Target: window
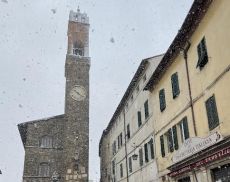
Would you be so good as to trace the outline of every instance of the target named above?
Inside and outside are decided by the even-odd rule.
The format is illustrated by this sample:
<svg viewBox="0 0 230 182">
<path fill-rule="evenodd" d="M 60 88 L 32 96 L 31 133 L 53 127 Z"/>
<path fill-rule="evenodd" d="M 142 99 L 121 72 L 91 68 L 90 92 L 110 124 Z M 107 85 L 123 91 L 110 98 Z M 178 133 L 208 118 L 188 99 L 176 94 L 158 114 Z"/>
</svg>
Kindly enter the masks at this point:
<svg viewBox="0 0 230 182">
<path fill-rule="evenodd" d="M 168 130 L 167 135 L 166 133 L 168 145 L 168 150 L 169 152 L 173 152 L 173 151 L 178 149 L 178 142 L 177 133 L 177 129 L 176 125 L 174 126 Z"/>
<path fill-rule="evenodd" d="M 161 153 L 162 157 L 165 157 L 165 152 L 164 141 L 164 137 L 162 134 L 160 137 Z"/>
<path fill-rule="evenodd" d="M 181 141 L 183 142 L 187 139 L 189 138 L 189 130 L 188 126 L 187 117 L 184 117 L 180 123 L 181 137 Z"/>
<path fill-rule="evenodd" d="M 44 177 L 49 177 L 50 173 L 50 171 L 49 164 L 47 163 L 41 163 L 39 166 L 39 176 Z"/>
<path fill-rule="evenodd" d="M 150 139 L 150 141 L 144 144 L 145 159 L 145 162 L 148 163 L 150 159 L 154 159 L 154 152 L 153 139 Z"/>
<path fill-rule="evenodd" d="M 120 149 L 122 145 L 122 133 L 119 133 L 121 134 L 117 137 L 118 139 L 118 149 Z"/>
<path fill-rule="evenodd" d="M 149 113 L 148 100 L 146 100 L 144 104 L 145 118 L 146 120 L 149 116 Z"/>
<path fill-rule="evenodd" d="M 145 156 L 145 161 L 146 163 L 149 162 L 148 151 L 148 144 L 146 144 L 148 143 L 144 144 L 144 148 Z"/>
<path fill-rule="evenodd" d="M 116 153 L 116 141 L 114 141 L 112 145 L 112 152 L 114 156 Z"/>
<path fill-rule="evenodd" d="M 219 124 L 219 120 L 216 104 L 215 97 L 214 95 L 208 99 L 205 104 L 206 104 L 206 108 L 208 120 L 209 129 L 211 130 L 218 126 Z"/>
<path fill-rule="evenodd" d="M 203 37 L 203 38 L 199 44 L 198 43 L 197 49 L 198 55 L 198 59 L 197 66 L 195 66 L 200 68 L 200 70 L 207 64 L 208 60 L 208 55 L 207 50 L 205 37 Z"/>
<path fill-rule="evenodd" d="M 173 140 L 172 129 L 170 128 L 167 133 L 166 135 L 167 137 L 168 150 L 169 152 L 173 152 L 174 151 Z"/>
<path fill-rule="evenodd" d="M 143 77 L 143 82 L 145 82 L 147 78 L 146 75 L 146 73 Z"/>
<path fill-rule="evenodd" d="M 175 124 L 172 128 L 173 141 L 174 149 L 177 150 L 178 150 L 179 147 L 178 144 L 177 129 L 177 127 Z"/>
<path fill-rule="evenodd" d="M 173 95 L 173 99 L 177 97 L 180 93 L 179 84 L 178 77 L 178 73 L 174 73 L 171 77 L 172 91 Z"/>
<path fill-rule="evenodd" d="M 148 142 L 150 150 L 150 155 L 151 159 L 154 159 L 154 152 L 153 139 L 150 139 L 149 144 Z"/>
<path fill-rule="evenodd" d="M 142 124 L 141 113 L 141 111 L 138 111 L 137 113 L 138 119 L 138 126 L 139 128 Z"/>
<path fill-rule="evenodd" d="M 123 176 L 123 164 L 121 162 L 120 167 L 120 178 L 124 177 Z"/>
<path fill-rule="evenodd" d="M 112 174 L 115 175 L 115 160 L 113 160 L 112 163 Z"/>
<path fill-rule="evenodd" d="M 117 138 L 118 142 L 118 149 L 120 149 L 120 134 Z"/>
<path fill-rule="evenodd" d="M 127 139 L 131 138 L 130 137 L 130 125 L 128 123 L 127 128 Z"/>
<path fill-rule="evenodd" d="M 160 107 L 160 111 L 163 112 L 164 111 L 166 107 L 165 95 L 165 91 L 166 90 L 162 89 L 159 91 L 159 95 Z"/>
<path fill-rule="evenodd" d="M 141 149 L 143 148 L 139 149 L 139 162 L 140 166 L 143 166 L 143 149 Z"/>
<path fill-rule="evenodd" d="M 129 157 L 129 171 L 131 174 L 132 170 L 132 157 Z"/>
<path fill-rule="evenodd" d="M 120 146 L 124 145 L 123 144 L 122 137 L 122 133 L 120 133 Z"/>
<path fill-rule="evenodd" d="M 43 148 L 52 148 L 53 144 L 52 146 L 52 137 L 48 136 L 43 136 L 41 139 L 40 143 L 40 147 Z"/>
</svg>

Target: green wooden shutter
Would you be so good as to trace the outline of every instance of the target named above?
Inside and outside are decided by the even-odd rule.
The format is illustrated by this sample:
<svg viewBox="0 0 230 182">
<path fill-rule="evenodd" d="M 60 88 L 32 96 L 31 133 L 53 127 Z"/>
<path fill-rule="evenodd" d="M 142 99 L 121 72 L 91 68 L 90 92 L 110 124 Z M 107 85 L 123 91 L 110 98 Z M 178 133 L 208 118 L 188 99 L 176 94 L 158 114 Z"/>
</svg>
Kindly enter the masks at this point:
<svg viewBox="0 0 230 182">
<path fill-rule="evenodd" d="M 112 164 L 112 173 L 115 174 L 115 161 L 113 159 Z"/>
<path fill-rule="evenodd" d="M 117 138 L 118 142 L 118 150 L 120 147 L 120 134 Z"/>
<path fill-rule="evenodd" d="M 218 126 L 219 124 L 219 120 L 216 104 L 215 97 L 214 95 L 208 99 L 205 104 L 206 104 L 206 108 L 208 119 L 209 129 L 211 130 Z"/>
<path fill-rule="evenodd" d="M 182 123 L 183 121 L 184 134 L 185 140 L 189 138 L 189 129 L 187 119 L 187 117 L 184 117 Z"/>
<path fill-rule="evenodd" d="M 145 114 L 145 118 L 146 120 L 149 116 L 149 112 L 148 101 L 149 100 L 145 101 L 144 106 Z"/>
<path fill-rule="evenodd" d="M 205 37 L 203 37 L 203 38 L 200 42 L 197 47 L 198 57 L 197 67 L 199 67 L 201 69 L 205 66 L 208 61 L 208 55 L 207 50 Z"/>
<path fill-rule="evenodd" d="M 163 157 L 165 157 L 165 152 L 164 141 L 164 137 L 162 134 L 160 137 L 161 151 L 162 158 Z"/>
<path fill-rule="evenodd" d="M 121 162 L 120 167 L 120 176 L 122 179 L 123 175 L 123 166 Z"/>
<path fill-rule="evenodd" d="M 151 159 L 154 159 L 154 150 L 153 139 L 150 139 L 149 143 L 151 155 Z"/>
<path fill-rule="evenodd" d="M 176 98 L 180 93 L 179 84 L 178 77 L 178 73 L 174 73 L 171 77 L 171 81 L 172 87 L 173 98 Z"/>
<path fill-rule="evenodd" d="M 145 161 L 146 163 L 149 162 L 148 151 L 148 144 L 146 144 L 148 143 L 144 144 L 144 148 L 145 156 Z"/>
<path fill-rule="evenodd" d="M 174 145 L 174 149 L 177 150 L 178 148 L 178 141 L 177 132 L 177 128 L 175 124 L 172 128 L 173 132 L 173 137 Z"/>
<path fill-rule="evenodd" d="M 138 118 L 138 126 L 139 128 L 142 124 L 141 115 L 141 111 L 139 111 L 137 112 Z"/>
<path fill-rule="evenodd" d="M 165 91 L 166 90 L 162 89 L 159 91 L 159 95 L 160 107 L 161 113 L 166 107 L 165 95 Z"/>
<path fill-rule="evenodd" d="M 131 138 L 130 137 L 130 125 L 128 123 L 127 128 L 127 139 Z"/>
<path fill-rule="evenodd" d="M 129 171 L 131 174 L 132 170 L 132 157 L 129 157 Z"/>
<path fill-rule="evenodd" d="M 140 166 L 143 166 L 143 149 L 141 149 L 143 148 L 139 149 L 139 162 Z"/>
</svg>

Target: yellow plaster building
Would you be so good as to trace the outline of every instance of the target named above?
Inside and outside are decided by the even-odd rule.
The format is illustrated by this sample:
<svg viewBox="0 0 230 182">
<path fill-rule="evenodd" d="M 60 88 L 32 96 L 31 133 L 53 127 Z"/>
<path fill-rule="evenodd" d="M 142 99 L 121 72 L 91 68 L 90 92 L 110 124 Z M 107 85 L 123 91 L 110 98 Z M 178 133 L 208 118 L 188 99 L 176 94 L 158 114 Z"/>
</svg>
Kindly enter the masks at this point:
<svg viewBox="0 0 230 182">
<path fill-rule="evenodd" d="M 230 181 L 230 121 L 230 116 L 229 112 L 230 104 L 230 77 L 229 73 L 230 67 L 230 20 L 230 0 L 195 0 L 181 28 L 144 89 L 151 91 L 150 98 L 153 115 L 151 119 L 154 124 L 153 128 L 155 136 L 156 159 L 158 170 L 159 181 L 197 182 Z"/>
</svg>

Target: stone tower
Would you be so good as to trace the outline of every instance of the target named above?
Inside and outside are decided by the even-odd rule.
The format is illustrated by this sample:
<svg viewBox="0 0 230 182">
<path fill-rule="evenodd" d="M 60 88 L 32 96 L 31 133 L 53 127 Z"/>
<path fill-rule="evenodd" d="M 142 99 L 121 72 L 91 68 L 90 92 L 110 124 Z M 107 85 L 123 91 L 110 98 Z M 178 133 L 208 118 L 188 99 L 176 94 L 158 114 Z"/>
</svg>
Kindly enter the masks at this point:
<svg viewBox="0 0 230 182">
<path fill-rule="evenodd" d="M 89 143 L 89 71 L 90 67 L 89 48 L 89 19 L 85 13 L 81 13 L 78 7 L 77 12 L 70 11 L 68 26 L 68 44 L 65 67 L 66 86 L 65 101 L 65 113 L 61 115 L 55 116 L 48 118 L 31 121 L 19 124 L 18 127 L 25 150 L 25 157 L 23 177 L 23 182 L 84 182 L 88 181 L 88 165 Z"/>
<path fill-rule="evenodd" d="M 88 161 L 89 139 L 89 70 L 90 66 L 89 49 L 89 19 L 85 13 L 81 13 L 79 9 L 76 13 L 72 11 L 70 12 L 68 28 L 68 48 L 66 58 L 65 72 L 66 80 L 66 89 L 65 112 L 67 120 L 66 127 L 66 139 L 65 148 L 69 150 L 66 151 L 68 162 L 68 172 L 74 173 L 76 169 L 84 174 L 83 175 L 88 174 Z"/>
</svg>

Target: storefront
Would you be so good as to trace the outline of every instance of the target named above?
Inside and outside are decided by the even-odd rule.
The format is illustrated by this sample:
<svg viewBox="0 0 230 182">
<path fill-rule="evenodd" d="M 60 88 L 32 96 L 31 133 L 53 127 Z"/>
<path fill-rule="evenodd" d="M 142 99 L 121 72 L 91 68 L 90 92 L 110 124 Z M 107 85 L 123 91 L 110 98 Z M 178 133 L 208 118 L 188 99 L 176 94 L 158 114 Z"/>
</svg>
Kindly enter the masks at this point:
<svg viewBox="0 0 230 182">
<path fill-rule="evenodd" d="M 224 138 L 226 139 L 222 139 L 215 144 L 210 146 L 207 148 L 198 152 L 191 156 L 188 152 L 189 157 L 184 159 L 183 160 L 173 164 L 173 165 L 168 168 L 171 172 L 168 175 L 170 179 L 170 181 L 177 182 L 230 182 L 230 139 L 228 138 Z M 189 146 L 189 150 L 191 150 L 192 145 Z"/>
</svg>

